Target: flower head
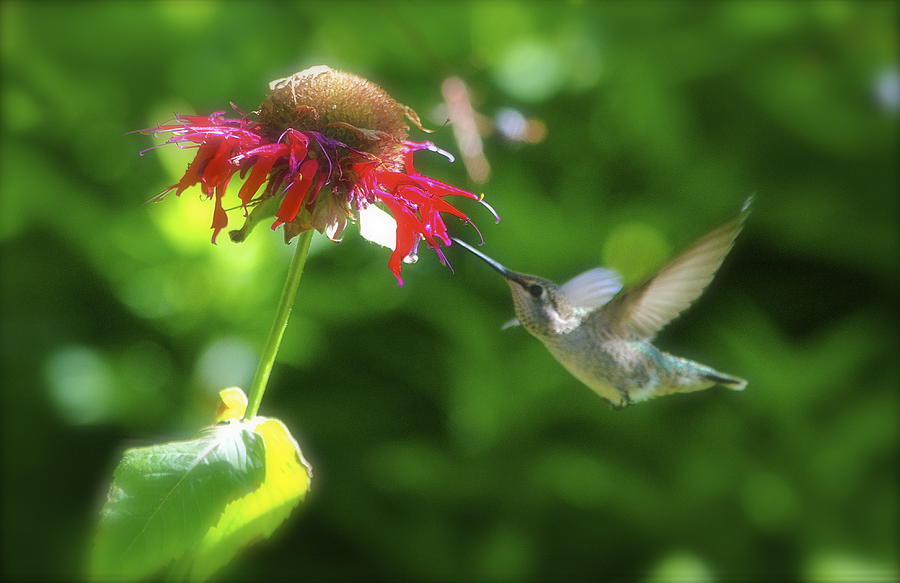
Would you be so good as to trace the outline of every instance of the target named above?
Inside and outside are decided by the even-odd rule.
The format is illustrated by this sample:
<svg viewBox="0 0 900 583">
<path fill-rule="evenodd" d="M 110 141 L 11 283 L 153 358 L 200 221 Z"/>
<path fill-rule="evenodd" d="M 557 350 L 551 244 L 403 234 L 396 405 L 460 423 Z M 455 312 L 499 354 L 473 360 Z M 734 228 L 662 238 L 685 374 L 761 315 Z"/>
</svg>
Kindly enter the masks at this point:
<svg viewBox="0 0 900 583">
<path fill-rule="evenodd" d="M 183 177 L 156 198 L 174 190 L 177 195 L 197 183 L 206 197 L 214 200 L 212 242 L 229 223 L 223 200 L 235 173 L 246 179 L 237 194 L 247 219 L 243 228 L 229 232 L 233 240 L 242 241 L 261 217 L 274 215 L 273 230 L 282 226 L 286 242 L 307 229 L 316 229 L 338 242 L 348 222 L 357 220 L 364 211 L 375 211 L 378 202 L 391 214 L 396 225 L 394 240 L 384 243 L 394 248 L 388 265 L 402 286 L 401 262 L 414 260 L 421 240 L 436 251 L 442 263 L 447 263 L 440 248 L 451 244 L 442 215 L 449 213 L 470 224 L 469 218 L 446 200 L 447 196 L 460 196 L 483 202 L 480 197 L 418 173 L 412 159 L 417 150 L 429 150 L 453 157 L 428 142 L 408 142 L 407 120 L 421 128 L 415 112 L 397 102 L 376 85 L 360 77 L 319 65 L 271 83 L 269 94 L 258 110 L 237 119 L 227 118 L 222 110 L 206 117 L 177 115 L 174 123 L 156 126 L 143 132 L 171 135 L 165 143 L 198 150 Z"/>
</svg>

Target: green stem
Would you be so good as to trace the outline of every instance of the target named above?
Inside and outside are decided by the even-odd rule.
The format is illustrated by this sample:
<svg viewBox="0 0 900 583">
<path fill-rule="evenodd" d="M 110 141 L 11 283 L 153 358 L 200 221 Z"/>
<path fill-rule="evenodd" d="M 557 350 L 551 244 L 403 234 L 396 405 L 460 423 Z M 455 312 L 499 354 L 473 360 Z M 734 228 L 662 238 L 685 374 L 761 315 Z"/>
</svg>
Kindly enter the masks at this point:
<svg viewBox="0 0 900 583">
<path fill-rule="evenodd" d="M 291 313 L 307 257 L 313 230 L 308 230 L 300 235 L 297 245 L 279 301 L 274 321 L 267 337 L 257 370 L 249 390 L 248 404 L 244 419 L 250 419 L 256 416 L 261 402 L 266 389 L 268 380 Z"/>
</svg>

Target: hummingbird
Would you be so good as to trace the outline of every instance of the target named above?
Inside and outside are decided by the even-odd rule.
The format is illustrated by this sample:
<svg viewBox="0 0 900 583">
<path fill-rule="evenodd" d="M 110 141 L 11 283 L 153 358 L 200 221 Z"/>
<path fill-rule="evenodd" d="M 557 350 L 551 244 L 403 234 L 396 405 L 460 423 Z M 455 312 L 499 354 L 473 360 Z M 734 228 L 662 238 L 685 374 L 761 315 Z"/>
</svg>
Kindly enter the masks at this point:
<svg viewBox="0 0 900 583">
<path fill-rule="evenodd" d="M 508 322 L 504 327 L 520 324 L 545 345 L 552 355 L 575 377 L 619 409 L 657 396 L 698 391 L 720 385 L 739 392 L 746 387 L 747 381 L 693 361 L 663 352 L 651 344 L 657 333 L 696 300 L 710 282 L 734 243 L 748 214 L 751 199 L 747 199 L 737 216 L 699 239 L 643 282 L 624 291 L 621 278 L 615 271 L 601 267 L 589 270 L 560 285 L 546 278 L 510 270 L 458 238 L 451 239 L 481 259 L 503 276 L 510 287 L 517 319 Z"/>
</svg>

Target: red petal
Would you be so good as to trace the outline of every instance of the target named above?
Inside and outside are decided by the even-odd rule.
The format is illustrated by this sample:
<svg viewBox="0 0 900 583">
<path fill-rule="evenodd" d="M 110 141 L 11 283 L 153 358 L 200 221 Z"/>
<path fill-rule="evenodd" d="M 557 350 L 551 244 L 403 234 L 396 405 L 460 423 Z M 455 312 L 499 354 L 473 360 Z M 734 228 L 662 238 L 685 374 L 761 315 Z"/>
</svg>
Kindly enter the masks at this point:
<svg viewBox="0 0 900 583">
<path fill-rule="evenodd" d="M 194 159 L 189 165 L 182 179 L 175 185 L 176 189 L 176 195 L 180 195 L 184 190 L 200 181 L 202 173 L 209 161 L 214 155 L 219 146 L 218 142 L 210 142 L 212 143 L 203 144 L 199 149 Z"/>
<path fill-rule="evenodd" d="M 427 229 L 425 224 L 407 207 L 399 200 L 390 194 L 381 192 L 378 197 L 386 205 L 393 216 L 397 224 L 395 239 L 395 247 L 388 264 L 401 286 L 403 281 L 400 276 L 402 265 L 402 261 L 412 250 L 416 244 L 417 234 L 422 235 L 432 248 L 438 249 L 440 245 L 433 237 L 433 229 Z M 439 227 L 443 227 L 442 221 Z"/>
<path fill-rule="evenodd" d="M 212 189 L 222 183 L 227 181 L 236 169 L 229 161 L 233 153 L 233 140 L 227 138 L 221 142 L 215 155 L 209 162 L 203 172 L 202 179 L 204 186 L 204 190 L 208 196 L 212 194 Z"/>
<path fill-rule="evenodd" d="M 415 150 L 411 149 L 405 151 L 403 156 L 404 162 L 404 166 L 408 174 L 417 175 L 418 173 L 415 168 L 413 159 Z"/>
<path fill-rule="evenodd" d="M 416 181 L 411 177 L 405 173 L 393 171 L 379 171 L 375 173 L 378 183 L 390 191 L 393 191 L 401 185 L 417 185 Z"/>
<path fill-rule="evenodd" d="M 433 194 L 440 196 L 454 195 L 458 196 L 462 196 L 476 200 L 481 198 L 472 193 L 452 186 L 437 180 L 429 178 L 425 176 L 417 176 L 419 186 Z"/>
<path fill-rule="evenodd" d="M 248 157 L 257 155 L 262 156 L 272 156 L 279 157 L 288 152 L 288 145 L 278 143 L 280 144 L 265 144 L 250 150 L 244 154 Z"/>
<path fill-rule="evenodd" d="M 289 149 L 290 154 L 289 159 L 289 170 L 292 175 L 297 171 L 298 165 L 305 159 L 308 152 L 308 148 L 309 138 L 304 134 L 294 129 L 290 129 L 287 134 L 290 142 Z"/>
<path fill-rule="evenodd" d="M 398 280 L 398 284 L 402 287 L 403 281 L 401 276 L 402 268 L 402 261 L 412 250 L 416 241 L 416 230 L 415 226 L 410 224 L 409 211 L 397 201 L 391 197 L 382 197 L 381 199 L 391 212 L 394 217 L 397 224 L 395 239 L 395 247 L 389 259 L 388 266 Z"/>
<path fill-rule="evenodd" d="M 313 181 L 319 165 L 317 160 L 309 159 L 302 164 L 299 169 L 298 176 L 289 188 L 276 214 L 277 219 L 272 227 L 274 229 L 281 224 L 294 220 L 302 205 L 306 193 Z"/>
<path fill-rule="evenodd" d="M 315 183 L 311 186 L 309 194 L 306 198 L 307 204 L 311 205 L 315 202 L 322 187 L 326 181 L 326 177 L 325 173 L 317 173 Z"/>
<path fill-rule="evenodd" d="M 219 233 L 228 223 L 227 215 L 222 204 L 222 200 L 228 185 L 229 180 L 228 179 L 216 186 L 213 218 L 211 226 L 213 233 L 211 241 L 214 244 Z"/>
<path fill-rule="evenodd" d="M 444 245 L 451 245 L 446 226 L 439 211 L 430 207 L 420 212 L 427 230 L 429 230 L 435 238 L 440 239 Z"/>
<path fill-rule="evenodd" d="M 397 196 L 418 204 L 432 206 L 441 212 L 446 212 L 454 215 L 464 220 L 468 220 L 468 216 L 463 213 L 444 200 L 425 191 L 411 187 L 405 186 L 397 189 Z"/>
<path fill-rule="evenodd" d="M 245 182 L 238 195 L 243 205 L 247 205 L 256 193 L 267 177 L 269 172 L 278 159 L 277 157 L 261 156 L 257 160 L 249 177 Z"/>
</svg>

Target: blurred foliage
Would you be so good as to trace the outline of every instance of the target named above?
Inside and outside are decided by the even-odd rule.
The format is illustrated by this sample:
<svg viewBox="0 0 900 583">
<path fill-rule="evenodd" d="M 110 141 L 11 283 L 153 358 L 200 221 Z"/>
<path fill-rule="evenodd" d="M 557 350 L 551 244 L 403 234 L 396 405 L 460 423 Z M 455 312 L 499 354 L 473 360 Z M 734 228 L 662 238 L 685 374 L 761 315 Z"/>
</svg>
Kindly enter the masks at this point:
<svg viewBox="0 0 900 583">
<path fill-rule="evenodd" d="M 484 148 L 494 172 L 482 189 L 504 219 L 497 227 L 477 204 L 461 205 L 482 227 L 488 252 L 512 268 L 561 280 L 601 262 L 621 270 L 631 281 L 738 209 L 745 196 L 756 193 L 755 210 L 732 255 L 704 297 L 661 336 L 658 346 L 750 380 L 745 393 L 711 391 L 666 398 L 617 412 L 565 373 L 537 342 L 520 329 L 498 330 L 513 310 L 504 283 L 482 265 L 452 248 L 453 276 L 428 253 L 405 271 L 401 289 L 386 268 L 388 253 L 350 233 L 339 246 L 316 236 L 292 321 L 262 411 L 290 425 L 318 473 L 307 503 L 270 541 L 241 557 L 225 575 L 229 580 L 536 581 L 629 577 L 647 581 L 757 579 L 820 581 L 895 580 L 898 576 L 898 341 L 892 318 L 898 290 L 897 122 L 900 105 L 895 2 L 590 3 L 510 2 L 4 2 L 0 5 L 2 72 L 2 213 L 3 451 L 2 568 L 6 579 L 70 579 L 81 571 L 111 465 L 125 447 L 187 437 L 210 417 L 219 388 L 247 384 L 273 312 L 290 251 L 277 235 L 260 228 L 246 243 L 209 245 L 210 205 L 193 192 L 149 206 L 141 203 L 175 181 L 190 157 L 173 147 L 138 156 L 150 138 L 124 134 L 182 114 L 257 107 L 269 81 L 320 62 L 370 77 L 437 127 L 441 80 L 454 74 L 467 81 L 476 109 L 488 116 L 509 107 L 547 124 L 546 141 L 522 146 L 490 134 Z M 416 161 L 427 174 L 470 189 L 462 166 L 424 153 Z M 455 153 L 452 133 L 446 127 L 430 137 Z"/>
</svg>

